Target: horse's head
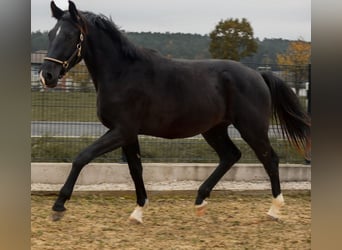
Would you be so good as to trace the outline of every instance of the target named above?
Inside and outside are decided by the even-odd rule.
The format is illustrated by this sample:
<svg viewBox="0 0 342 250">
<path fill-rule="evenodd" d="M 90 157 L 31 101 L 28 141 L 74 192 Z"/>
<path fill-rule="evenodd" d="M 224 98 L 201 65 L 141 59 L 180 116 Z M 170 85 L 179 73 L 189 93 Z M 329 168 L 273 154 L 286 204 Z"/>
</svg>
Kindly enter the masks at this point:
<svg viewBox="0 0 342 250">
<path fill-rule="evenodd" d="M 59 78 L 63 77 L 65 73 L 82 60 L 82 48 L 85 36 L 85 25 L 83 20 L 76 8 L 75 4 L 69 0 L 69 11 L 64 11 L 57 7 L 52 0 L 51 5 L 52 16 L 57 19 L 57 22 L 53 29 L 49 31 L 49 44 L 47 56 L 45 58 L 40 70 L 40 79 L 43 85 L 52 88 L 56 86 Z"/>
</svg>

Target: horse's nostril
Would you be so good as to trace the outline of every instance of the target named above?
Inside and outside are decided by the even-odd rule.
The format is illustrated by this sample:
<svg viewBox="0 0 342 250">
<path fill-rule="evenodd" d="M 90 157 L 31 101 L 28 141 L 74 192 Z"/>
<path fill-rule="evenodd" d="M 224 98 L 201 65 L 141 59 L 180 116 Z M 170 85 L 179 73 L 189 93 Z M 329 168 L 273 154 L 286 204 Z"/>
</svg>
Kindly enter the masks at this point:
<svg viewBox="0 0 342 250">
<path fill-rule="evenodd" d="M 46 73 L 46 78 L 47 80 L 51 80 L 53 78 L 51 73 Z"/>
</svg>

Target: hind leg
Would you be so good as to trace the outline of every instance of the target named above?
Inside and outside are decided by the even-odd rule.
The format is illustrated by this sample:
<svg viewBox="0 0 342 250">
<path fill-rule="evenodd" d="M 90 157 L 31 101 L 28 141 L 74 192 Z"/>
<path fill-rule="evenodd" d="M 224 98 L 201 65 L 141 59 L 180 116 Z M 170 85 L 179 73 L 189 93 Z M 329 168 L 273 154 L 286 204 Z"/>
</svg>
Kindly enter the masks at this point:
<svg viewBox="0 0 342 250">
<path fill-rule="evenodd" d="M 284 204 L 284 199 L 281 190 L 279 175 L 279 159 L 277 155 L 271 146 L 270 147 L 270 151 L 268 151 L 270 155 L 269 157 L 265 155 L 266 150 L 264 153 L 260 152 L 256 153 L 258 157 L 263 164 L 266 171 L 270 179 L 271 183 L 272 192 L 273 198 L 272 204 L 268 212 L 267 213 L 271 218 L 278 219 L 280 218 L 280 210 L 281 208 Z M 253 151 L 257 152 L 257 149 Z"/>
<path fill-rule="evenodd" d="M 227 126 L 223 126 L 218 126 L 202 134 L 209 145 L 215 150 L 219 157 L 220 161 L 218 167 L 214 171 L 205 181 L 199 188 L 197 197 L 195 203 L 197 210 L 197 214 L 200 215 L 204 214 L 206 203 L 205 198 L 209 197 L 210 193 L 214 187 L 223 176 L 232 166 L 235 163 L 240 159 L 241 153 L 228 136 L 227 131 Z"/>
<path fill-rule="evenodd" d="M 268 126 L 264 126 L 258 128 L 257 124 L 253 124 L 256 126 L 246 129 L 247 128 L 242 129 L 237 126 L 237 128 L 241 134 L 242 138 L 251 146 L 256 155 L 263 165 L 270 179 L 272 191 L 273 199 L 271 207 L 267 214 L 273 218 L 277 220 L 280 216 L 280 209 L 284 204 L 284 200 L 281 191 L 279 175 L 279 159 L 277 155 L 273 149 L 271 145 L 267 134 Z"/>
</svg>

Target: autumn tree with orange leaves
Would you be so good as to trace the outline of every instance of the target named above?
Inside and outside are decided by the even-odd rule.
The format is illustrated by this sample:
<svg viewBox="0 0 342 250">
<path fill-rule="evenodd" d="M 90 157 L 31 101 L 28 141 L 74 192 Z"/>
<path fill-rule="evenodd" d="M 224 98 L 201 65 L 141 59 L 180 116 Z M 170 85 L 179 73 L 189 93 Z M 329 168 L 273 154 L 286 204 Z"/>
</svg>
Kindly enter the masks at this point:
<svg viewBox="0 0 342 250">
<path fill-rule="evenodd" d="M 311 43 L 298 39 L 300 40 L 290 42 L 290 43 L 286 52 L 282 54 L 277 54 L 277 62 L 279 66 L 283 71 L 287 79 L 292 79 L 297 95 L 300 89 L 303 82 L 307 81 L 308 77 L 308 64 L 310 64 L 311 58 Z"/>
</svg>

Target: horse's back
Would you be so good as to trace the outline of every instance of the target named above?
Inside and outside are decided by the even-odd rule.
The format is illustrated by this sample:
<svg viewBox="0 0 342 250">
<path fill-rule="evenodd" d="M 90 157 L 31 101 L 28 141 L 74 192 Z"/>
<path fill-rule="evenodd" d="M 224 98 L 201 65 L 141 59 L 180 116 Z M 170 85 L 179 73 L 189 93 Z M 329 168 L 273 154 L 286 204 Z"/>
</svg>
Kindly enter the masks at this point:
<svg viewBox="0 0 342 250">
<path fill-rule="evenodd" d="M 192 136 L 203 132 L 221 121 L 224 117 L 226 108 L 224 96 L 220 90 L 220 83 L 216 72 L 210 70 L 210 62 L 204 61 L 182 60 L 165 60 L 157 61 L 154 66 L 152 77 L 145 79 L 144 88 L 148 105 L 143 109 L 146 113 L 142 130 L 147 133 L 154 133 L 158 136 L 171 138 Z"/>
<path fill-rule="evenodd" d="M 149 104 L 145 110 L 146 114 L 144 118 L 144 130 L 148 133 L 156 133 L 157 136 L 168 137 L 177 137 L 190 136 L 204 132 L 212 127 L 222 123 L 228 125 L 241 115 L 239 113 L 244 112 L 248 113 L 255 107 L 259 105 L 265 106 L 261 109 L 268 109 L 269 103 L 269 93 L 259 73 L 237 62 L 226 60 L 167 60 L 159 62 L 154 69 L 154 78 L 146 81 Z"/>
<path fill-rule="evenodd" d="M 220 94 L 224 100 L 225 104 L 225 114 L 223 122 L 221 123 L 232 124 L 237 127 L 256 126 L 266 130 L 268 128 L 269 120 L 271 113 L 271 100 L 270 91 L 263 78 L 260 73 L 238 62 L 230 60 L 215 60 L 207 62 L 209 64 L 216 65 L 209 68 L 217 73 L 217 82 Z"/>
<path fill-rule="evenodd" d="M 217 95 L 224 101 L 225 109 L 225 119 L 233 122 L 233 120 L 242 115 L 248 115 L 252 112 L 257 112 L 264 113 L 260 115 L 269 117 L 271 109 L 271 101 L 270 92 L 265 82 L 260 73 L 238 62 L 231 60 L 206 60 L 197 62 L 201 65 L 202 78 L 208 80 L 202 84 L 207 84 L 213 86 L 216 90 Z M 205 75 L 209 76 L 207 79 Z"/>
</svg>

